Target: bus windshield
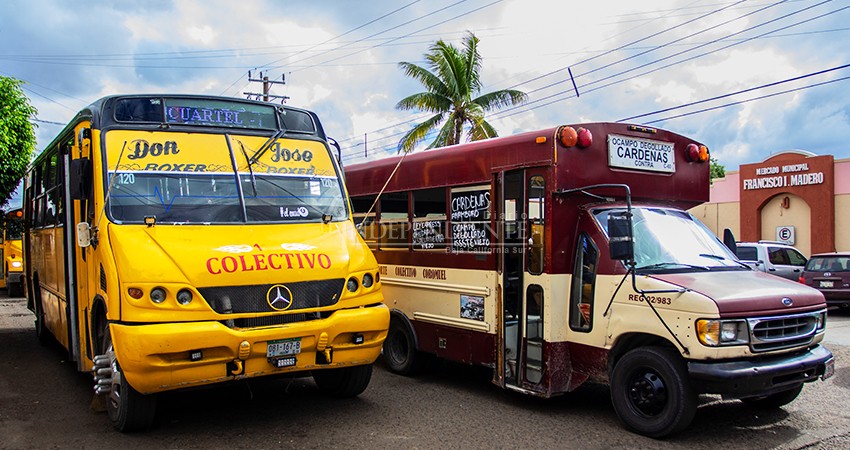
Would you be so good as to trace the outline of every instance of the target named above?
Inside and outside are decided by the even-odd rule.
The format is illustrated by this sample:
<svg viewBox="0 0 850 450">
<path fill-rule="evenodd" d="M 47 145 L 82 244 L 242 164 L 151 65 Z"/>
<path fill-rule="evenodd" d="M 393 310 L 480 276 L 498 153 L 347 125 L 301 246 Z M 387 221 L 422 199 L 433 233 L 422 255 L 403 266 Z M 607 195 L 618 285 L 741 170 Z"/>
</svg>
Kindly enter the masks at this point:
<svg viewBox="0 0 850 450">
<path fill-rule="evenodd" d="M 146 218 L 153 218 L 158 223 L 233 223 L 246 222 L 287 223 L 346 219 L 347 213 L 343 191 L 326 147 L 321 142 L 301 140 L 273 139 L 260 136 L 233 136 L 159 132 L 143 133 L 136 131 L 116 130 L 106 134 L 109 174 L 109 214 L 117 223 L 143 223 Z"/>
<path fill-rule="evenodd" d="M 643 273 L 654 272 L 708 270 L 720 269 L 727 270 L 737 269 L 750 270 L 736 261 L 736 258 L 722 242 L 718 239 L 701 223 L 690 214 L 684 211 L 661 208 L 633 208 L 634 257 L 636 270 Z M 595 210 L 593 214 L 607 235 L 608 213 L 623 213 L 624 208 Z"/>
</svg>

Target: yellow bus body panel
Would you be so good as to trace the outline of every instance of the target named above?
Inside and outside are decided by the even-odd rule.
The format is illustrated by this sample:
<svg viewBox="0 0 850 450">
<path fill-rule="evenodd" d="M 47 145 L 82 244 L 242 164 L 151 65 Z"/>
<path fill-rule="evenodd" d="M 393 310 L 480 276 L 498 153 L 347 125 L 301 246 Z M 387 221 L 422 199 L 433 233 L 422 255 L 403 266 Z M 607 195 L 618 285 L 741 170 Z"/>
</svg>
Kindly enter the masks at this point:
<svg viewBox="0 0 850 450">
<path fill-rule="evenodd" d="M 233 330 L 218 322 L 169 323 L 135 326 L 112 324 L 110 328 L 115 345 L 116 356 L 128 383 L 141 393 L 146 394 L 192 386 L 200 386 L 236 379 L 367 364 L 373 363 L 379 356 L 389 321 L 389 309 L 382 304 L 374 307 L 339 310 L 326 319 L 251 330 Z M 301 352 L 296 355 L 297 365 L 278 369 L 266 359 L 267 344 L 270 340 L 301 338 Z M 317 352 L 322 334 L 326 334 L 328 344 L 333 350 L 331 364 L 317 364 Z M 190 352 L 202 351 L 203 359 L 196 361 L 190 361 Z M 242 361 L 243 371 L 234 374 L 232 362 Z M 355 334 L 363 335 L 363 344 L 354 344 L 353 338 Z"/>
</svg>

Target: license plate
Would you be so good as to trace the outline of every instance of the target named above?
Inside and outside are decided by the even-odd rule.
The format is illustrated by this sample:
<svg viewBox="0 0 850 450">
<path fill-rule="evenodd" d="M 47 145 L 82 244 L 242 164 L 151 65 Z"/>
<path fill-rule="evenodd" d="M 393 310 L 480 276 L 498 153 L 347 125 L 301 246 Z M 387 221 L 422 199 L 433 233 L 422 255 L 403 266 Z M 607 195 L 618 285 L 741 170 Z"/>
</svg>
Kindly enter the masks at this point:
<svg viewBox="0 0 850 450">
<path fill-rule="evenodd" d="M 299 354 L 301 350 L 301 338 L 295 338 L 291 339 L 288 339 L 269 341 L 267 345 L 267 358 Z"/>
<path fill-rule="evenodd" d="M 834 286 L 834 282 L 832 281 L 820 281 L 820 282 L 819 286 L 822 288 L 833 288 Z"/>
<path fill-rule="evenodd" d="M 825 368 L 824 373 L 820 379 L 825 380 L 833 376 L 835 371 L 834 366 L 834 359 L 829 359 L 825 364 Z"/>
</svg>

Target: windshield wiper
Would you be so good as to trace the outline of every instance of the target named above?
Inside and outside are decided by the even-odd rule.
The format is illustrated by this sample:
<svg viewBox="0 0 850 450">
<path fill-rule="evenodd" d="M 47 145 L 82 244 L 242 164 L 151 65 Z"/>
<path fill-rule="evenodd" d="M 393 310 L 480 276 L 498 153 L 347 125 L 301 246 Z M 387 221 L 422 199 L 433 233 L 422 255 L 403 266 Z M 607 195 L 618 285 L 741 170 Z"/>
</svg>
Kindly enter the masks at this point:
<svg viewBox="0 0 850 450">
<path fill-rule="evenodd" d="M 244 156 L 248 162 L 248 166 L 254 197 L 257 197 L 257 193 L 256 180 L 254 172 L 252 166 L 251 160 L 248 156 L 243 144 L 239 141 L 240 148 Z"/>
<path fill-rule="evenodd" d="M 730 261 L 730 259 L 723 257 L 723 256 L 711 254 L 702 253 L 698 255 L 705 258 L 713 259 L 719 261 Z M 732 261 L 748 269 L 752 268 L 748 265 L 740 261 L 732 259 L 731 261 Z"/>
<path fill-rule="evenodd" d="M 271 147 L 272 143 L 276 141 L 279 137 L 283 135 L 285 131 L 283 130 L 279 130 L 268 138 L 261 147 L 256 151 L 252 157 L 248 160 L 249 166 L 251 166 L 258 161 L 261 156 Z"/>
<path fill-rule="evenodd" d="M 636 270 L 651 270 L 668 268 L 679 267 L 683 267 L 708 271 L 712 270 L 708 266 L 693 265 L 684 263 L 670 262 L 663 262 L 659 263 L 645 266 L 637 267 Z"/>
</svg>

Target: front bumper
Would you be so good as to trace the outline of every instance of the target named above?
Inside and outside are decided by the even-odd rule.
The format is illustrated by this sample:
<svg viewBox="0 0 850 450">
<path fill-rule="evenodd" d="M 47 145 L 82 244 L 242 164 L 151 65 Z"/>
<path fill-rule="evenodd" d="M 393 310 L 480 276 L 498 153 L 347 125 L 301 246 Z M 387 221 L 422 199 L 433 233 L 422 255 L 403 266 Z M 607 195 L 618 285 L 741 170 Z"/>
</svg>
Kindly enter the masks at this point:
<svg viewBox="0 0 850 450">
<path fill-rule="evenodd" d="M 110 327 L 117 360 L 128 383 L 141 393 L 146 394 L 195 386 L 214 384 L 230 380 L 280 374 L 287 374 L 314 370 L 374 363 L 379 355 L 389 325 L 389 310 L 384 304 L 374 306 L 341 310 L 324 319 L 251 329 L 232 329 L 217 321 L 136 325 L 112 323 Z M 268 341 L 301 338 L 301 352 L 296 355 L 296 364 L 290 367 L 277 368 L 266 356 Z M 355 343 L 354 337 L 362 335 L 362 343 Z"/>
<path fill-rule="evenodd" d="M 730 361 L 688 361 L 688 370 L 695 388 L 701 393 L 711 393 L 738 398 L 767 395 L 789 389 L 802 383 L 816 381 L 819 377 L 826 378 L 832 375 L 834 361 L 831 352 L 822 346 L 818 345 L 808 350 L 800 353 L 785 354 L 754 359 Z"/>
</svg>

